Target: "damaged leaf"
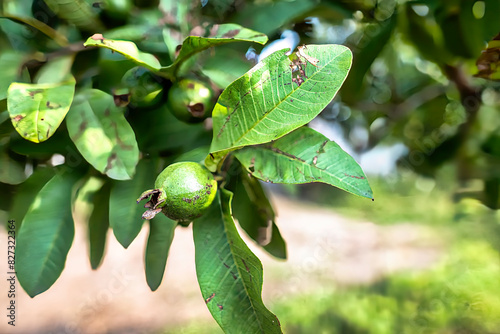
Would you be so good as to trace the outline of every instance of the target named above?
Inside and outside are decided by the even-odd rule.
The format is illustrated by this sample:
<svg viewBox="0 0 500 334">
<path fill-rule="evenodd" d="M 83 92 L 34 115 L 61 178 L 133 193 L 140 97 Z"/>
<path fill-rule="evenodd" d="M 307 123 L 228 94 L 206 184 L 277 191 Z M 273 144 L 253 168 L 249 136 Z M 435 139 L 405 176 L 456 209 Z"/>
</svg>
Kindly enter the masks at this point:
<svg viewBox="0 0 500 334">
<path fill-rule="evenodd" d="M 231 213 L 231 201 L 232 195 L 229 191 L 221 189 L 208 211 L 201 217 L 195 220 L 193 224 L 193 233 L 195 245 L 195 258 L 197 275 L 202 295 L 209 310 L 214 318 L 223 330 L 227 333 L 282 333 L 278 319 L 267 309 L 262 300 L 263 267 L 260 261 L 250 250 L 238 234 Z"/>
<path fill-rule="evenodd" d="M 204 162 L 214 172 L 218 163 L 228 152 L 241 147 L 269 142 L 275 140 L 312 120 L 332 101 L 348 74 L 352 61 L 352 54 L 348 48 L 340 45 L 310 45 L 287 58 L 283 49 L 267 57 L 248 72 L 228 86 L 221 95 L 213 111 L 213 137 L 211 153 Z"/>
<path fill-rule="evenodd" d="M 488 43 L 487 49 L 483 50 L 476 63 L 478 69 L 478 73 L 474 76 L 486 79 L 495 80 L 500 80 L 500 33 Z"/>
<path fill-rule="evenodd" d="M 127 180 L 133 177 L 139 157 L 139 151 L 133 130 L 123 115 L 123 109 L 115 106 L 113 97 L 99 90 L 93 89 L 82 92 L 77 95 L 73 105 L 67 117 L 67 126 L 70 137 L 84 158 L 95 168 L 102 173 L 116 180 Z"/>
<path fill-rule="evenodd" d="M 326 183 L 362 197 L 372 198 L 373 194 L 367 179 L 361 168 L 355 160 L 334 142 L 329 140 L 323 135 L 308 127 L 303 127 L 274 142 L 258 146 L 244 148 L 235 152 L 235 156 L 252 175 L 267 182 L 293 184 L 299 184 L 315 182 Z"/>
<path fill-rule="evenodd" d="M 18 133 L 24 138 L 30 141 L 37 143 L 45 141 L 53 135 L 67 114 L 74 97 L 75 85 L 75 79 L 71 76 L 69 80 L 61 83 L 45 84 L 40 84 L 12 83 L 9 87 L 7 94 L 7 103 L 8 109 L 12 123 Z"/>
</svg>

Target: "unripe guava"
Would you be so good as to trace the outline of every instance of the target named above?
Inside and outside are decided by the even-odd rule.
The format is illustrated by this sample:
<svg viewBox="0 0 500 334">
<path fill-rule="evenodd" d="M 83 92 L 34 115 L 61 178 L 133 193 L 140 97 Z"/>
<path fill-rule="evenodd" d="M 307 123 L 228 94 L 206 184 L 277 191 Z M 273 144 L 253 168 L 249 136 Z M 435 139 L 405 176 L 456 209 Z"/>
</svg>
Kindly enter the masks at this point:
<svg viewBox="0 0 500 334">
<path fill-rule="evenodd" d="M 122 78 L 122 84 L 128 88 L 130 96 L 130 104 L 136 107 L 151 107 L 161 102 L 163 94 L 163 87 L 161 84 L 153 74 L 145 68 L 138 66 L 127 71 Z"/>
<path fill-rule="evenodd" d="M 212 89 L 205 83 L 201 81 L 192 79 L 182 79 L 171 87 L 169 91 L 167 103 L 172 114 L 178 119 L 185 122 L 192 123 L 200 122 L 209 116 L 210 116 L 214 105 Z"/>
<path fill-rule="evenodd" d="M 217 189 L 217 183 L 214 179 L 213 175 L 203 166 L 198 163 L 192 162 L 180 162 L 167 166 L 158 176 L 155 182 L 155 189 L 145 191 L 136 202 L 138 202 L 149 197 L 149 201 L 143 206 L 148 209 L 143 215 L 143 219 L 151 219 L 157 214 L 161 212 L 165 214 L 168 218 L 181 222 L 189 222 L 203 214 L 206 209 L 210 206 L 215 197 Z"/>
</svg>

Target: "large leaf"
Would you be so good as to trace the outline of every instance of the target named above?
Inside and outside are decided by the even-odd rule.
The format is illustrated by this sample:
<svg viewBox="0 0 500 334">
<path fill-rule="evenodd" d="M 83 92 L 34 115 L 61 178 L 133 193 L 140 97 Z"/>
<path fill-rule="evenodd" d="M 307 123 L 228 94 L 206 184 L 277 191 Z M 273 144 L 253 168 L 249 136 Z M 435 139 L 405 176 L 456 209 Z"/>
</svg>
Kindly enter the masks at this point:
<svg viewBox="0 0 500 334">
<path fill-rule="evenodd" d="M 238 233 L 231 215 L 231 193 L 222 189 L 205 215 L 194 221 L 193 231 L 195 246 L 195 258 L 197 275 L 203 298 L 209 310 L 214 318 L 226 333 L 281 333 L 279 321 L 264 305 L 261 298 L 263 274 L 262 265 L 258 258 L 251 252 Z"/>
<path fill-rule="evenodd" d="M 235 152 L 235 156 L 252 175 L 267 182 L 293 184 L 298 184 L 314 182 L 320 182 L 332 185 L 362 197 L 372 198 L 373 194 L 366 177 L 358 163 L 334 142 L 329 140 L 323 135 L 308 127 L 303 127 L 274 142 L 254 147 L 244 148 Z"/>
<path fill-rule="evenodd" d="M 24 219 L 18 235 L 16 253 L 16 270 L 19 281 L 24 290 L 32 297 L 45 291 L 55 282 L 60 275 L 64 267 L 67 254 L 71 246 L 74 235 L 74 225 L 71 212 L 72 189 L 80 174 L 69 171 L 64 173 L 58 173 L 42 188 L 31 205 Z"/>
<path fill-rule="evenodd" d="M 93 46 L 102 48 L 106 48 L 113 51 L 121 54 L 127 58 L 133 61 L 139 65 L 149 69 L 156 72 L 161 68 L 161 64 L 155 56 L 151 54 L 140 51 L 137 47 L 135 43 L 128 41 L 116 40 L 104 38 L 101 34 L 95 34 L 87 39 L 83 46 Z"/>
<path fill-rule="evenodd" d="M 241 170 L 236 178 L 232 178 L 230 186 L 234 194 L 234 199 L 232 202 L 233 215 L 246 233 L 269 253 L 277 258 L 286 259 L 287 256 L 286 245 L 275 223 L 275 214 L 272 206 L 264 191 L 260 182 L 245 171 Z"/>
<path fill-rule="evenodd" d="M 9 113 L 13 124 L 17 132 L 24 138 L 33 142 L 38 143 L 46 140 L 54 134 L 68 112 L 73 99 L 75 88 L 75 80 L 72 76 L 70 79 L 64 82 L 52 84 L 37 84 L 13 83 L 9 86 L 7 100 Z"/>
<path fill-rule="evenodd" d="M 142 159 L 137 166 L 137 172 L 132 180 L 124 181 L 116 181 L 111 189 L 109 212 L 109 219 L 110 225 L 116 238 L 124 248 L 127 248 L 139 233 L 143 224 L 142 213 L 145 211 L 141 205 L 136 204 L 137 199 L 143 191 L 153 188 L 157 172 L 156 167 L 156 163 L 153 161 Z"/>
<path fill-rule="evenodd" d="M 175 228 L 177 223 L 163 215 L 158 215 L 149 222 L 150 228 L 145 257 L 145 272 L 148 285 L 152 291 L 155 291 L 161 283 L 164 274 L 169 251 L 174 235 Z"/>
<path fill-rule="evenodd" d="M 114 179 L 121 180 L 130 179 L 134 174 L 139 157 L 139 152 L 134 132 L 123 115 L 124 109 L 116 107 L 113 101 L 113 97 L 99 90 L 91 89 L 78 94 L 68 115 L 66 121 L 69 134 L 79 151 L 90 164 L 99 171 Z"/>
<path fill-rule="evenodd" d="M 266 58 L 244 75 L 227 87 L 221 95 L 213 111 L 213 139 L 211 149 L 212 155 L 206 158 L 206 164 L 213 172 L 218 162 L 227 152 L 244 146 L 260 144 L 274 140 L 307 123 L 319 114 L 332 100 L 347 76 L 352 60 L 352 55 L 349 49 L 340 45 L 311 45 L 303 49 L 305 54 L 318 65 L 314 66 L 302 56 L 296 56 L 293 62 L 285 55 L 284 50 L 278 51 Z"/>
<path fill-rule="evenodd" d="M 235 42 L 254 42 L 262 44 L 266 43 L 268 39 L 266 35 L 240 26 L 236 24 L 223 24 L 219 25 L 214 25 L 211 29 L 209 37 L 189 36 L 183 41 L 183 43 L 178 55 L 173 64 L 162 68 L 160 72 L 171 78 L 175 78 L 178 70 L 182 64 L 184 62 L 195 54 L 214 46 Z"/>
</svg>

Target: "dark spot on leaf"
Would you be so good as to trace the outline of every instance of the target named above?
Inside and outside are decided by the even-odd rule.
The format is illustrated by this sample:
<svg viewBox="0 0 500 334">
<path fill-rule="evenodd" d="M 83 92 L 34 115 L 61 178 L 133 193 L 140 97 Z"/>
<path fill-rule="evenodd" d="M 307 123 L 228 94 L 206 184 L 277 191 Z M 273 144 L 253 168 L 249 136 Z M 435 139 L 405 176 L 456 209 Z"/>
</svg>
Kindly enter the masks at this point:
<svg viewBox="0 0 500 334">
<path fill-rule="evenodd" d="M 113 161 L 116 160 L 117 156 L 116 153 L 112 153 L 108 159 L 107 160 L 107 164 L 105 168 L 104 173 L 105 173 L 110 170 L 113 166 L 112 165 Z"/>
<path fill-rule="evenodd" d="M 187 107 L 189 111 L 192 115 L 193 117 L 200 118 L 204 116 L 205 110 L 203 103 L 197 103 L 193 105 L 188 105 Z"/>
<path fill-rule="evenodd" d="M 207 191 L 206 194 L 210 195 L 212 193 L 209 191 Z"/>
<path fill-rule="evenodd" d="M 213 154 L 211 153 L 209 154 L 212 159 L 214 160 L 215 159 Z"/>
<path fill-rule="evenodd" d="M 110 109 L 108 108 L 106 108 L 104 112 L 104 115 L 107 117 L 111 116 L 110 115 Z"/>
<path fill-rule="evenodd" d="M 232 38 L 237 35 L 240 31 L 239 29 L 235 29 L 231 30 L 227 32 L 223 35 L 221 36 L 224 38 Z"/>
<path fill-rule="evenodd" d="M 357 179 L 365 179 L 365 177 L 361 176 L 352 175 L 345 173 L 344 174 L 345 176 Z"/>
<path fill-rule="evenodd" d="M 43 90 L 41 89 L 33 89 L 35 90 L 30 90 L 28 93 L 31 98 L 35 97 L 33 96 L 39 93 L 43 93 Z"/>
<path fill-rule="evenodd" d="M 235 273 L 234 274 L 231 270 L 230 273 L 235 281 L 236 280 L 238 279 L 238 278 Z"/>
<path fill-rule="evenodd" d="M 228 268 L 229 270 L 230 266 L 224 262 L 223 265 L 227 268 Z"/>
<path fill-rule="evenodd" d="M 223 306 L 219 304 L 217 304 L 217 307 L 221 310 L 223 310 Z"/>
<path fill-rule="evenodd" d="M 216 294 L 215 293 L 211 293 L 213 294 L 211 295 L 207 298 L 205 299 L 205 303 L 207 304 L 214 298 Z"/>
<path fill-rule="evenodd" d="M 290 98 L 290 102 L 293 102 L 295 100 L 291 99 Z"/>
<path fill-rule="evenodd" d="M 194 89 L 195 86 L 194 83 L 190 82 L 187 87 L 189 89 Z"/>
</svg>

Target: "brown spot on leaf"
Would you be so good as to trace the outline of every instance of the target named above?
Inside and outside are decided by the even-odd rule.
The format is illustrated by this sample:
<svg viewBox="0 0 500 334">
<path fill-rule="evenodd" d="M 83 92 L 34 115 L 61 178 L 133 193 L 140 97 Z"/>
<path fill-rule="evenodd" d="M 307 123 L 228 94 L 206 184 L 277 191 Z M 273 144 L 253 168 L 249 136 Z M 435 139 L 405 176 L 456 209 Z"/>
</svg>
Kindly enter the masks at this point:
<svg viewBox="0 0 500 334">
<path fill-rule="evenodd" d="M 17 115 L 12 119 L 16 122 L 18 122 L 24 118 L 26 116 L 21 115 Z"/>
<path fill-rule="evenodd" d="M 105 173 L 112 168 L 113 161 L 117 159 L 117 157 L 116 153 L 113 152 L 107 160 L 107 164 L 104 171 Z"/>
<path fill-rule="evenodd" d="M 41 89 L 32 89 L 34 90 L 29 90 L 28 93 L 29 96 L 33 99 L 35 95 L 39 93 L 43 93 L 43 90 Z"/>
<path fill-rule="evenodd" d="M 224 38 L 232 38 L 237 35 L 240 31 L 240 29 L 235 29 L 231 30 L 227 32 L 223 35 L 221 36 Z"/>
<path fill-rule="evenodd" d="M 208 304 L 215 296 L 216 295 L 215 292 L 207 298 L 205 299 L 205 303 Z"/>
<path fill-rule="evenodd" d="M 344 175 L 351 178 L 360 179 L 365 179 L 365 177 L 361 176 L 352 175 L 345 173 L 344 174 Z"/>
<path fill-rule="evenodd" d="M 221 304 L 217 304 L 217 307 L 221 310 L 223 310 L 223 306 Z"/>
<path fill-rule="evenodd" d="M 190 82 L 189 84 L 188 82 L 187 88 L 190 89 L 194 89 L 195 86 L 194 83 Z"/>
</svg>

